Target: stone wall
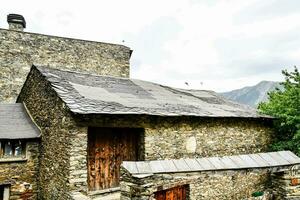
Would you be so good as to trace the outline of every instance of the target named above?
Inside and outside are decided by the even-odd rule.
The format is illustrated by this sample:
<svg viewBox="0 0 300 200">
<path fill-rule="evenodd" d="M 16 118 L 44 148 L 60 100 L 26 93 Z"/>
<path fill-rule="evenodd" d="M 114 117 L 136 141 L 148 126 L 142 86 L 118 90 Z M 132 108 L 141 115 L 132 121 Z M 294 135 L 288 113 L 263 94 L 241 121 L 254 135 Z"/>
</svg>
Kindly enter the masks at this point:
<svg viewBox="0 0 300 200">
<path fill-rule="evenodd" d="M 144 143 L 145 160 L 169 159 L 190 158 L 214 156 L 219 156 L 245 154 L 263 152 L 267 151 L 272 138 L 273 130 L 271 121 L 267 121 L 262 119 L 232 118 L 212 118 L 190 117 L 166 117 L 144 116 L 102 116 L 90 115 L 88 116 L 82 116 L 77 119 L 78 123 L 85 126 L 122 127 L 129 127 L 144 128 L 145 132 Z"/>
<path fill-rule="evenodd" d="M 300 165 L 295 165 L 291 167 L 271 168 L 242 169 L 232 170 L 209 171 L 174 173 L 146 174 L 132 175 L 125 168 L 121 167 L 121 200 L 154 200 L 155 194 L 156 192 L 166 190 L 180 186 L 187 186 L 187 197 L 191 200 L 208 200 L 212 199 L 217 200 L 225 200 L 229 199 L 234 200 L 300 200 Z"/>
<path fill-rule="evenodd" d="M 272 174 L 272 187 L 274 191 L 276 198 L 274 199 L 279 200 L 299 200 L 300 198 L 300 165 L 292 167 L 289 171 L 284 171 Z"/>
<path fill-rule="evenodd" d="M 55 68 L 90 73 L 123 77 L 129 77 L 129 61 L 131 54 L 131 50 L 127 47 L 120 45 L 88 41 L 59 37 L 45 35 L 12 30 L 0 29 L 0 69 L 0 102 L 6 102 L 10 103 L 14 102 L 20 90 L 33 63 L 49 66 Z"/>
<path fill-rule="evenodd" d="M 87 143 L 86 128 L 78 128 L 74 123 L 71 116 L 65 107 L 65 104 L 59 99 L 51 88 L 48 82 L 43 79 L 37 71 L 31 71 L 29 78 L 25 83 L 17 102 L 24 102 L 37 125 L 41 128 L 41 141 L 39 175 L 39 199 L 62 199 L 64 200 L 71 199 L 70 194 L 70 190 L 80 190 L 84 187 L 86 190 L 86 177 L 87 173 L 86 168 L 86 145 Z"/>
<path fill-rule="evenodd" d="M 158 159 L 170 159 L 189 158 L 215 156 L 221 156 L 239 154 L 247 154 L 267 151 L 271 138 L 272 130 L 262 120 L 236 119 L 205 119 L 184 120 L 180 120 L 176 122 L 169 120 L 161 121 L 152 127 L 146 128 L 145 131 L 145 152 L 147 160 Z"/>
<path fill-rule="evenodd" d="M 194 172 L 186 173 L 171 173 L 147 175 L 133 176 L 126 171 L 123 167 L 121 170 L 122 175 L 121 178 L 121 200 L 154 200 L 155 192 L 172 188 L 184 185 L 188 185 L 188 199 L 193 200 L 208 200 L 212 199 L 217 200 L 229 200 L 254 199 L 251 195 L 255 192 L 263 192 L 267 193 L 268 189 L 270 186 L 270 181 L 269 177 L 270 173 L 268 169 L 241 170 L 233 171 L 232 170 L 222 171 Z"/>
<path fill-rule="evenodd" d="M 0 185 L 4 184 L 10 186 L 10 200 L 17 199 L 37 199 L 38 189 L 37 181 L 38 175 L 38 167 L 39 145 L 39 140 L 28 140 L 26 148 L 26 159 L 17 159 L 8 161 L 0 158 Z"/>
</svg>

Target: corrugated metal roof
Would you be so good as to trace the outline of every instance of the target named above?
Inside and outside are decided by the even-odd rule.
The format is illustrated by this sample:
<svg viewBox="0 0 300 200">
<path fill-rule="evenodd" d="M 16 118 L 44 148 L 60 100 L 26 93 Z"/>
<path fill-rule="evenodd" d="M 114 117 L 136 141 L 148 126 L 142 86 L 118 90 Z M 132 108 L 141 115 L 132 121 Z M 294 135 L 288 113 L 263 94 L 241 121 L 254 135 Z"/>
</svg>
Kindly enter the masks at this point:
<svg viewBox="0 0 300 200">
<path fill-rule="evenodd" d="M 17 139 L 36 138 L 40 137 L 40 132 L 39 130 L 32 121 L 23 105 L 24 104 L 18 103 L 14 103 L 16 104 L 0 104 L 0 139 Z"/>
<path fill-rule="evenodd" d="M 46 78 L 51 84 L 53 88 L 61 99 L 65 102 L 72 112 L 80 114 L 140 114 L 164 116 L 191 116 L 214 117 L 235 117 L 258 118 L 269 118 L 269 116 L 259 115 L 255 109 L 229 101 L 212 91 L 198 90 L 188 90 L 178 89 L 140 80 L 85 74 L 42 67 L 36 67 Z"/>
<path fill-rule="evenodd" d="M 212 157 L 192 159 L 167 160 L 145 161 L 124 161 L 122 166 L 132 174 L 149 174 L 164 173 L 187 172 L 204 171 L 227 170 L 243 169 L 258 168 L 271 168 L 276 167 L 289 166 L 293 165 L 300 164 L 300 158 L 293 153 L 289 151 L 278 151 L 280 152 L 275 152 L 252 154 L 231 156 L 217 157 Z"/>
</svg>

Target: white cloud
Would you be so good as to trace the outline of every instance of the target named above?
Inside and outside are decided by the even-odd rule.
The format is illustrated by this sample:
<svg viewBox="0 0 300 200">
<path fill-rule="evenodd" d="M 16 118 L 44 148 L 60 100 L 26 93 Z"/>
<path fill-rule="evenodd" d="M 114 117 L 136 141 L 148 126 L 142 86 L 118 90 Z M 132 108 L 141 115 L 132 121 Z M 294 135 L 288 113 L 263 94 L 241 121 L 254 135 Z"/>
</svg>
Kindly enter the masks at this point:
<svg viewBox="0 0 300 200">
<path fill-rule="evenodd" d="M 24 1 L 9 0 L 1 3 L 0 14 L 0 27 L 6 27 L 6 14 L 11 13 L 19 13 L 24 15 L 28 24 L 26 31 L 108 42 L 119 43 L 125 39 L 125 45 L 133 48 L 132 67 L 131 76 L 135 78 L 144 79 L 178 87 L 183 87 L 224 91 L 248 85 L 252 85 L 262 80 L 277 80 L 281 78 L 280 69 L 299 64 L 300 40 L 296 36 L 300 34 L 300 15 L 297 11 L 296 1 L 291 0 L 283 1 L 274 0 L 270 1 L 249 0 L 245 1 L 223 0 L 216 1 L 164 0 L 154 0 L 150 1 L 142 0 L 130 0 L 126 1 L 118 0 L 61 1 L 57 0 L 47 1 L 30 0 Z M 282 3 L 283 10 L 278 9 Z M 161 27 L 166 25 L 167 31 Z M 185 82 L 189 83 L 188 87 Z"/>
</svg>

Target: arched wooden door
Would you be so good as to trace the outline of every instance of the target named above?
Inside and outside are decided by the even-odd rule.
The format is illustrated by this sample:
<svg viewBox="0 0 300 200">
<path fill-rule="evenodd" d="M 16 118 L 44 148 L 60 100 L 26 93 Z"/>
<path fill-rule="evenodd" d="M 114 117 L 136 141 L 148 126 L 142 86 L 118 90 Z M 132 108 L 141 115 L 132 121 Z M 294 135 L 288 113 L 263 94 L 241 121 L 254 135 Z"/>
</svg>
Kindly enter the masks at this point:
<svg viewBox="0 0 300 200">
<path fill-rule="evenodd" d="M 155 195 L 156 200 L 187 200 L 187 186 L 185 185 L 181 186 L 180 186 L 168 189 L 169 190 L 164 190 L 156 192 Z"/>
</svg>

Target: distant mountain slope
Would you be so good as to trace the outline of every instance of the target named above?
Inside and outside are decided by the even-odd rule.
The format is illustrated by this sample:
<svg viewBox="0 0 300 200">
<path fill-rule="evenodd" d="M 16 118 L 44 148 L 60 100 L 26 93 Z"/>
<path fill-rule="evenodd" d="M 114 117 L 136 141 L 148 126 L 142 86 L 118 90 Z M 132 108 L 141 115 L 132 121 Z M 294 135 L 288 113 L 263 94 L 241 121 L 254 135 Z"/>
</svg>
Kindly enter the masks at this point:
<svg viewBox="0 0 300 200">
<path fill-rule="evenodd" d="M 268 97 L 267 93 L 270 91 L 274 90 L 276 87 L 281 88 L 283 87 L 278 83 L 280 82 L 267 81 L 263 81 L 254 86 L 250 86 L 235 90 L 227 92 L 220 94 L 222 95 L 228 99 L 244 104 L 254 107 L 257 107 L 260 102 L 265 101 L 266 101 Z"/>
</svg>

